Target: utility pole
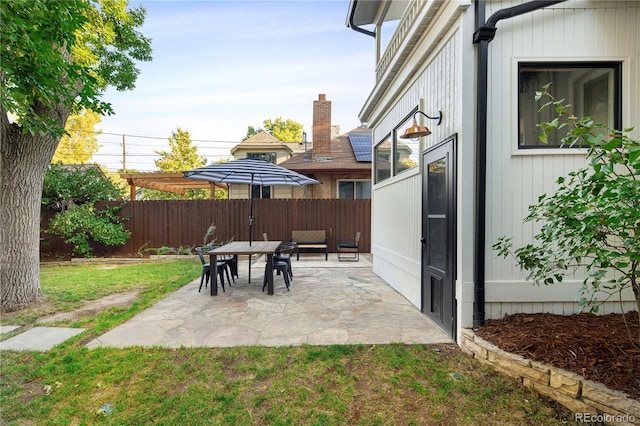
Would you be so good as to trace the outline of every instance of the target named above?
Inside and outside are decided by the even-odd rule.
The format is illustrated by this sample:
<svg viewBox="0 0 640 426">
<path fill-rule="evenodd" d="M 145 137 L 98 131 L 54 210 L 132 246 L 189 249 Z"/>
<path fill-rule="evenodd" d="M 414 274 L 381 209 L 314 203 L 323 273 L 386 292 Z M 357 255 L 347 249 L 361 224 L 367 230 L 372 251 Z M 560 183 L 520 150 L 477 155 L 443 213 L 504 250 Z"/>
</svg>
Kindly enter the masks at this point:
<svg viewBox="0 0 640 426">
<path fill-rule="evenodd" d="M 123 133 L 122 138 L 122 150 L 123 158 L 122 162 L 123 168 L 122 166 L 123 172 L 124 173 L 126 173 L 126 147 L 125 136 Z"/>
</svg>

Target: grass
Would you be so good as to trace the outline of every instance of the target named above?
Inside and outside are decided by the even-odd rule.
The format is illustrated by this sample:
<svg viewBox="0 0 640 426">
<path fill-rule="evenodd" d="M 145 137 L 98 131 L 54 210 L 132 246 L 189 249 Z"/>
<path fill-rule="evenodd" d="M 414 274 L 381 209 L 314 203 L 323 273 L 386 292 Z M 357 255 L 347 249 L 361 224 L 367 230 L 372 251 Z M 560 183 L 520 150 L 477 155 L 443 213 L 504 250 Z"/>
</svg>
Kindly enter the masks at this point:
<svg viewBox="0 0 640 426">
<path fill-rule="evenodd" d="M 223 348 L 100 348 L 90 351 L 82 345 L 91 338 L 121 323 L 169 293 L 200 275 L 200 265 L 194 261 L 120 266 L 110 269 L 93 266 L 42 268 L 42 287 L 49 300 L 46 311 L 70 309 L 86 300 L 118 292 L 139 290 L 139 300 L 128 307 L 106 310 L 90 318 L 78 318 L 70 324 L 89 328 L 89 332 L 45 353 L 3 351 L 0 379 L 1 423 L 6 424 L 111 424 L 330 425 L 521 425 L 549 425 L 572 424 L 570 413 L 524 389 L 519 384 L 480 365 L 453 345 L 363 345 L 303 346 L 270 348 L 258 346 Z M 23 318 L 32 322 L 43 312 L 33 309 L 10 319 Z"/>
</svg>

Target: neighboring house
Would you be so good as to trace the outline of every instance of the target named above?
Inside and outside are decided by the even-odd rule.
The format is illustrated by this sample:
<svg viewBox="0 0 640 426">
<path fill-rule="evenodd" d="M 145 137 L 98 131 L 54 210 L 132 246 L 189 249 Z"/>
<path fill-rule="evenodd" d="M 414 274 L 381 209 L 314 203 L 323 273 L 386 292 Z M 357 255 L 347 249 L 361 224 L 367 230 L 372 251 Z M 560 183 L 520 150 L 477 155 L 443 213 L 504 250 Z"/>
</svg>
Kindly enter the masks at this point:
<svg viewBox="0 0 640 426">
<path fill-rule="evenodd" d="M 304 188 L 280 186 L 272 187 L 255 187 L 254 198 L 311 198 L 320 199 L 355 198 L 371 198 L 371 130 L 365 127 L 358 128 L 336 137 L 338 127 L 331 124 L 331 101 L 326 100 L 326 95 L 320 94 L 318 100 L 313 103 L 313 120 L 312 143 L 284 143 L 264 131 L 253 136 L 235 146 L 231 151 L 235 159 L 256 156 L 317 179 L 322 184 L 308 186 Z M 230 198 L 248 198 L 250 194 L 248 185 L 238 185 L 230 184 Z"/>
<path fill-rule="evenodd" d="M 293 156 L 295 152 L 299 152 L 303 148 L 301 143 L 291 142 L 284 143 L 265 131 L 253 135 L 232 148 L 230 152 L 234 156 L 234 160 L 254 156 L 276 164 L 280 164 Z M 286 186 L 270 187 L 254 186 L 254 198 L 292 198 L 292 189 Z M 229 199 L 241 199 L 250 198 L 249 185 L 235 184 L 229 184 Z"/>
<path fill-rule="evenodd" d="M 347 15 L 347 26 L 375 39 L 376 83 L 358 115 L 362 122 L 368 122 L 373 131 L 372 255 L 374 271 L 456 339 L 461 329 L 482 325 L 485 320 L 519 312 L 546 312 L 569 314 L 579 311 L 578 300 L 582 277 L 576 276 L 561 284 L 539 287 L 529 283 L 514 261 L 495 257 L 491 247 L 501 235 L 513 236 L 516 247 L 532 240 L 535 226 L 521 222 L 539 195 L 553 191 L 556 178 L 585 165 L 585 149 L 560 147 L 556 140 L 544 145 L 538 141 L 536 124 L 550 116 L 540 114 L 533 93 L 551 80 L 553 94 L 575 105 L 576 114 L 596 116 L 597 120 L 618 128 L 640 126 L 640 2 L 592 1 L 541 2 L 465 0 L 365 1 L 351 0 Z M 415 117 L 420 125 L 429 127 L 433 134 L 413 141 L 399 138 Z M 626 311 L 634 308 L 632 291 L 624 294 Z M 600 307 L 604 314 L 619 309 L 613 300 Z M 407 145 L 412 149 L 407 163 Z"/>
<path fill-rule="evenodd" d="M 284 167 L 312 177 L 321 182 L 321 185 L 314 185 L 306 189 L 310 195 L 306 198 L 327 199 L 371 199 L 371 151 L 372 147 L 371 130 L 365 127 L 361 127 L 332 139 L 325 146 L 326 150 L 318 157 L 319 144 L 314 142 L 314 148 L 304 154 L 299 154 L 281 164 Z M 296 189 L 301 193 L 303 189 Z"/>
<path fill-rule="evenodd" d="M 314 185 L 306 189 L 309 198 L 323 199 L 356 198 L 371 198 L 371 149 L 372 145 L 371 130 L 365 126 L 354 129 L 342 135 L 334 137 L 331 122 L 331 101 L 326 100 L 326 95 L 320 94 L 318 99 L 313 104 L 313 146 L 302 153 L 280 164 L 284 167 L 312 177 L 321 182 L 321 185 Z M 298 188 L 297 192 L 301 194 L 303 190 Z"/>
</svg>

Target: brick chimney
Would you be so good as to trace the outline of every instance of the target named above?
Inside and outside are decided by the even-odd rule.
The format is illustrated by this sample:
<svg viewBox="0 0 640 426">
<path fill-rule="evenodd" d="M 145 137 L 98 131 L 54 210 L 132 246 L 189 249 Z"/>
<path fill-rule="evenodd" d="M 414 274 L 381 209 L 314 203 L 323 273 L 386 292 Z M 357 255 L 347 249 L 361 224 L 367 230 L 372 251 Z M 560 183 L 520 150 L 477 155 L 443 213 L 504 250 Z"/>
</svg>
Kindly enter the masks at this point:
<svg viewBox="0 0 640 426">
<path fill-rule="evenodd" d="M 313 156 L 317 159 L 325 159 L 331 157 L 331 101 L 326 101 L 326 94 L 319 94 L 319 99 L 313 103 L 313 127 L 312 131 L 313 151 Z"/>
</svg>

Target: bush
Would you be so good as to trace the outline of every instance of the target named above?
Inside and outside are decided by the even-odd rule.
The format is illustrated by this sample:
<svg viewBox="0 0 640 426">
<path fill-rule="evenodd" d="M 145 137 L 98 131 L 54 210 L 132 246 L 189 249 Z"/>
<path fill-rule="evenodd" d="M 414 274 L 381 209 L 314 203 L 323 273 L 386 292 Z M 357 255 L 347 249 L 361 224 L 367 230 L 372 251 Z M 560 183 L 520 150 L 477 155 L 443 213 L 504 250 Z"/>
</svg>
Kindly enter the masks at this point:
<svg viewBox="0 0 640 426">
<path fill-rule="evenodd" d="M 640 143 L 629 136 L 633 129 L 615 130 L 593 122 L 590 117 L 578 118 L 571 114 L 571 105 L 565 105 L 563 100 L 557 100 L 548 93 L 549 84 L 536 94 L 538 100 L 545 96 L 550 99 L 542 108 L 553 107 L 559 116 L 551 122 L 539 124 L 544 132 L 556 129 L 568 128 L 567 134 L 563 139 L 563 144 L 584 143 L 588 148 L 589 165 L 558 179 L 556 192 L 549 196 L 545 194 L 540 196 L 537 203 L 529 207 L 529 214 L 523 221 L 543 223 L 540 232 L 534 237 L 535 242 L 512 251 L 512 238 L 501 237 L 493 247 L 502 256 L 512 255 L 522 269 L 529 271 L 528 278 L 538 284 L 550 284 L 561 281 L 566 274 L 575 272 L 577 268 L 584 267 L 586 272 L 581 291 L 581 305 L 591 306 L 591 311 L 598 311 L 598 295 L 619 296 L 624 289 L 631 287 L 635 296 L 636 306 L 640 309 Z"/>
<path fill-rule="evenodd" d="M 119 189 L 97 167 L 73 166 L 64 166 L 60 164 L 53 164 L 47 172 L 44 183 L 42 201 L 44 205 L 57 211 L 50 223 L 46 232 L 64 239 L 66 243 L 73 245 L 73 252 L 86 257 L 91 257 L 92 250 L 90 242 L 97 242 L 107 245 L 124 245 L 130 236 L 130 232 L 124 227 L 117 213 L 121 210 L 122 206 L 106 207 L 102 210 L 95 207 L 98 201 L 116 200 L 119 196 Z"/>
</svg>

